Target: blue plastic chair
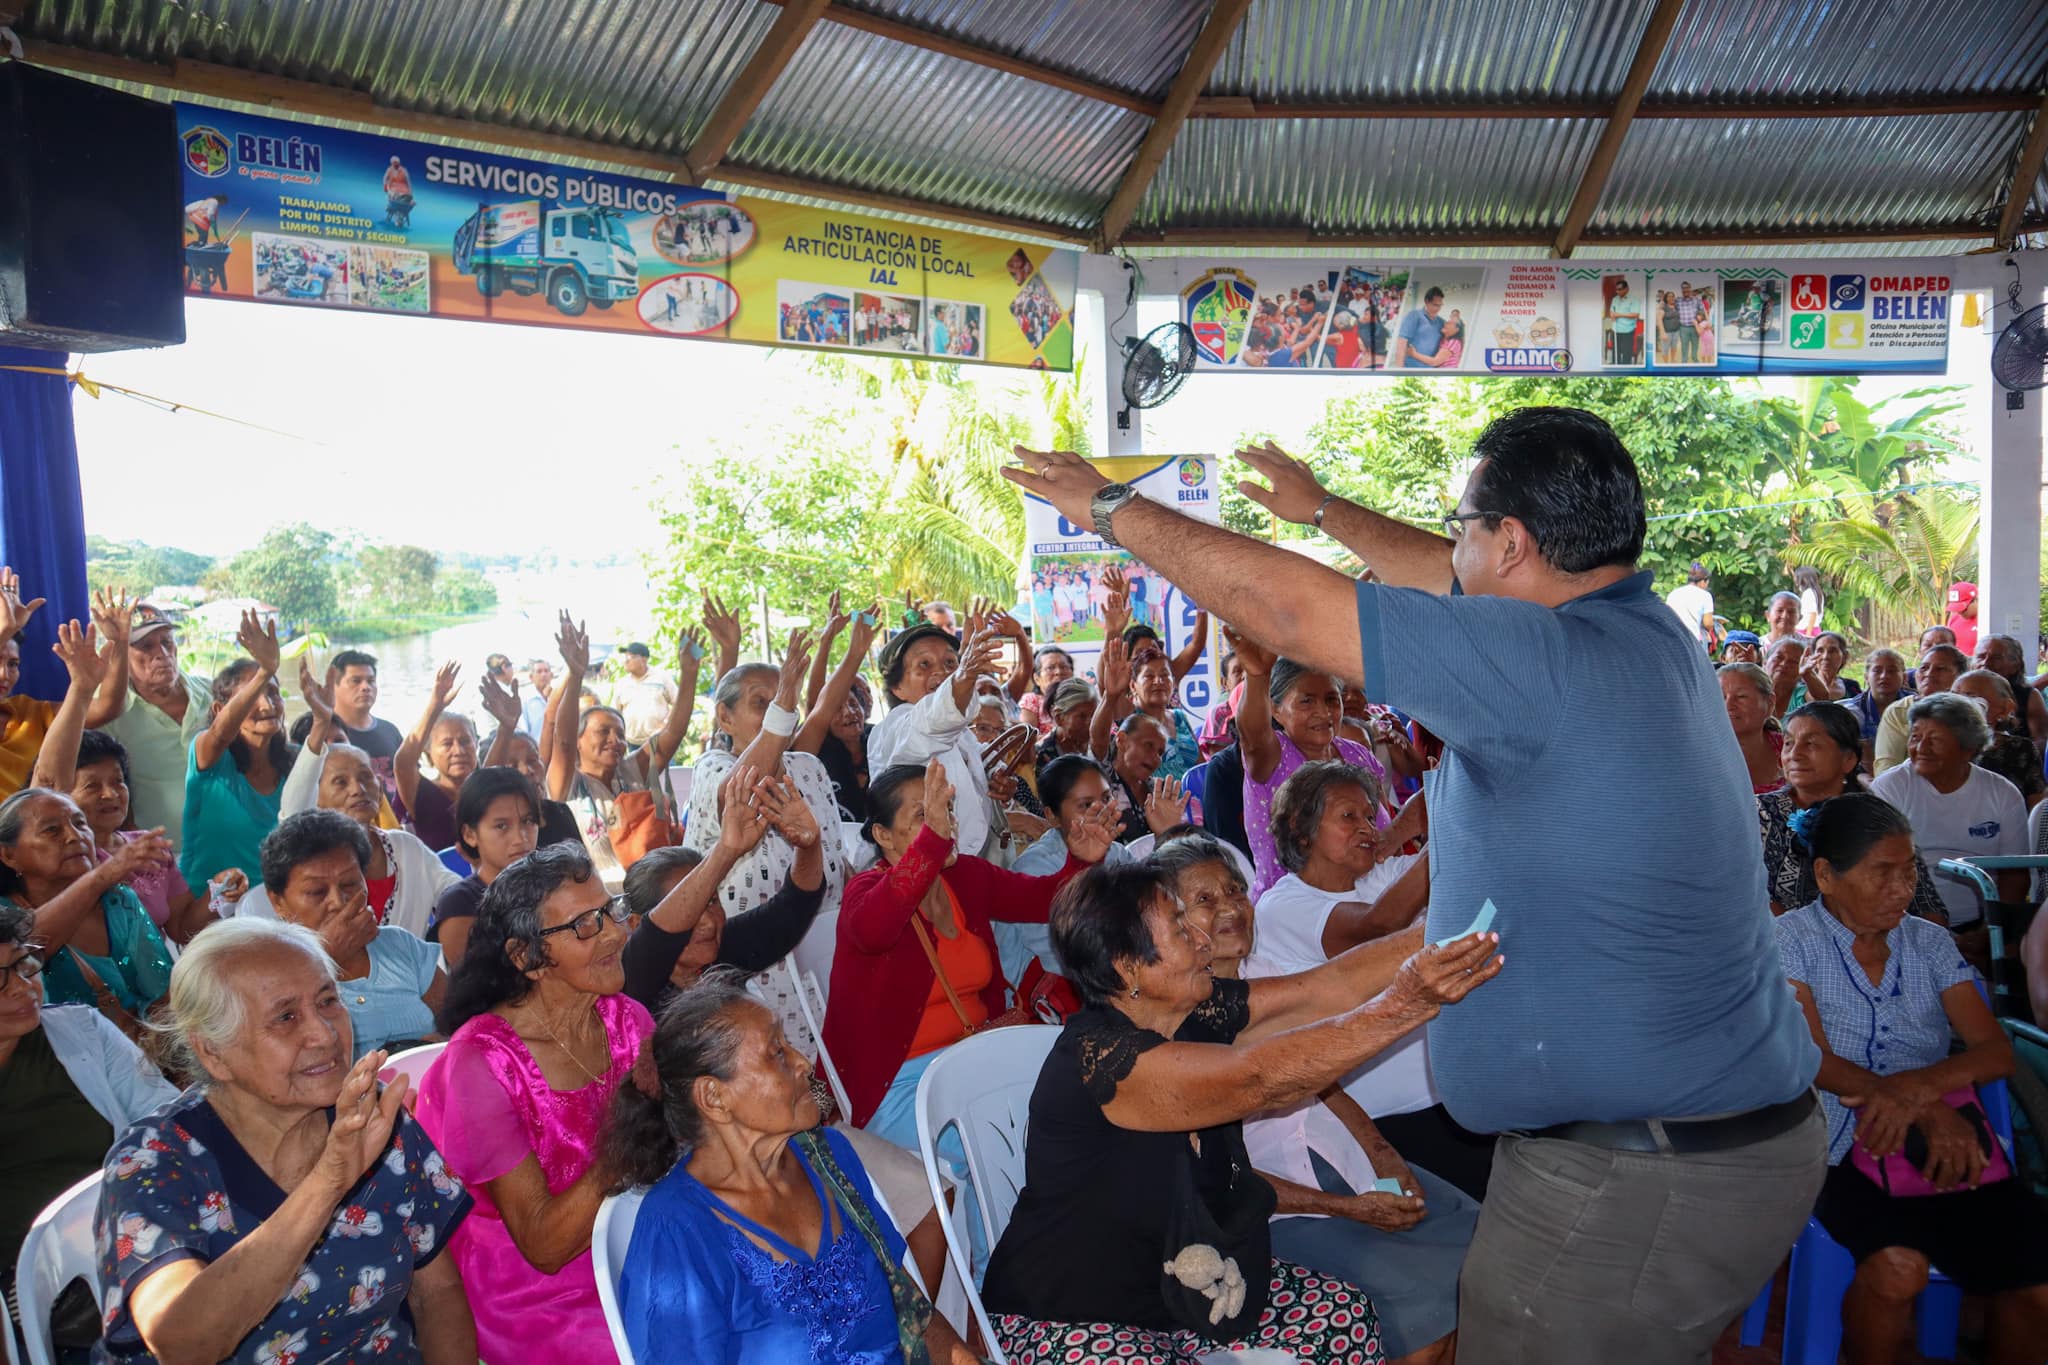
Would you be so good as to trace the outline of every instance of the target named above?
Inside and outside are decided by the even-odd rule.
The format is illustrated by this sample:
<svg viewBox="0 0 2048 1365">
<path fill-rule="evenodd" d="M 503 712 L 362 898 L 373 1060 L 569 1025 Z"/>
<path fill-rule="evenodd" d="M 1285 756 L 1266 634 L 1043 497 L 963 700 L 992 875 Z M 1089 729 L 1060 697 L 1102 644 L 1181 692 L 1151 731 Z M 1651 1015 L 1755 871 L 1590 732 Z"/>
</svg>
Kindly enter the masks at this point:
<svg viewBox="0 0 2048 1365">
<path fill-rule="evenodd" d="M 1208 763 L 1206 761 L 1189 768 L 1183 775 L 1182 780 L 1186 794 L 1197 802 L 1201 801 L 1205 790 Z"/>
<path fill-rule="evenodd" d="M 474 871 L 457 846 L 450 846 L 439 850 L 436 855 L 443 865 L 460 877 L 469 877 Z"/>
<path fill-rule="evenodd" d="M 1852 1256 L 1829 1236 L 1817 1219 L 1811 1218 L 1791 1253 L 1782 1358 L 1784 1365 L 1835 1365 L 1842 1336 L 1841 1303 L 1857 1269 Z M 1937 1269 L 1930 1272 L 1929 1283 L 1916 1302 L 1917 1351 L 1931 1359 L 1953 1359 L 1956 1355 L 1962 1290 Z M 2007 1085 L 2001 1079 L 1978 1087 L 1991 1129 L 2012 1156 L 2012 1132 Z M 1743 1317 L 1742 1341 L 1746 1346 L 1759 1344 L 1771 1287 L 1767 1283 L 1760 1299 Z"/>
</svg>

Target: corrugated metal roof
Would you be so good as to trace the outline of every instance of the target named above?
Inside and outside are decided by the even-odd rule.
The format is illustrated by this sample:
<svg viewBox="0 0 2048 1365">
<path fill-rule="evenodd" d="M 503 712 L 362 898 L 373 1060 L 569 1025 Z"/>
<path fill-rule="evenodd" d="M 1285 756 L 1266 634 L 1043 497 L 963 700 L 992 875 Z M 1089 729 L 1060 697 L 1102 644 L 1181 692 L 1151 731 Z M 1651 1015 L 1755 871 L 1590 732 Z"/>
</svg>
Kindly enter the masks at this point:
<svg viewBox="0 0 2048 1365">
<path fill-rule="evenodd" d="M 1131 93 L 1157 99 L 1171 83 L 1209 10 L 1209 0 L 845 0 L 849 7 L 880 15 Z"/>
<path fill-rule="evenodd" d="M 1326 102 L 1392 100 L 1422 103 L 1442 99 L 1606 99 L 1621 83 L 1651 11 L 1638 0 L 1423 0 L 1255 0 L 1209 82 L 1208 92 L 1276 101 Z"/>
<path fill-rule="evenodd" d="M 2000 196 L 2002 164 L 2023 134 L 2026 116 L 2015 113 L 1906 118 L 1810 119 L 1697 119 L 1639 122 L 1630 129 L 1592 224 L 1597 228 L 1629 230 L 1900 228 L 1978 220 Z"/>
<path fill-rule="evenodd" d="M 389 106 L 547 131 L 645 149 L 681 151 L 774 21 L 775 9 L 754 0 L 566 0 L 558 4 L 516 0 L 181 0 L 29 0 L 18 27 L 41 39 L 157 62 L 182 57 L 366 92 Z"/>
<path fill-rule="evenodd" d="M 825 25 L 814 31 L 745 127 L 730 156 L 739 163 L 790 174 L 1083 228 L 1094 224 L 1150 123 L 1144 116 L 1042 84 L 837 25 Z"/>
<path fill-rule="evenodd" d="M 782 10 L 764 0 L 26 0 L 18 29 L 33 40 L 157 63 L 185 58 L 367 94 L 383 106 L 471 120 L 485 146 L 495 124 L 679 157 Z M 730 150 L 735 165 L 878 195 L 898 195 L 1084 231 L 1094 227 L 1149 125 L 1142 114 L 826 20 L 809 35 Z M 1555 231 L 1604 122 L 1597 119 L 1276 119 L 1193 119 L 1181 130 L 1133 226 L 1530 235 Z M 1631 128 L 1591 228 L 1681 233 L 1995 223 L 2030 113 L 1842 119 L 1641 119 Z M 1620 86 L 1655 0 L 1254 0 L 1207 88 L 1264 102 L 1607 102 Z M 1688 0 L 1650 89 L 1650 99 L 1719 103 L 2033 93 L 2048 75 L 2048 4 L 2041 0 Z M 1128 92 L 1158 98 L 1182 64 L 1211 0 L 838 0 L 841 4 Z M 2031 188 L 2029 215 L 2048 218 L 2048 176 Z"/>
<path fill-rule="evenodd" d="M 1650 87 L 1651 95 L 1719 102 L 1811 96 L 1931 96 L 1940 94 L 2038 92 L 2048 57 L 2048 5 L 2038 0 L 1831 0 L 1825 3 L 1774 3 L 1763 0 L 1687 0 Z"/>
<path fill-rule="evenodd" d="M 1231 226 L 1250 222 L 1315 229 L 1438 232 L 1455 230 L 1542 231 L 1562 217 L 1602 125 L 1594 120 L 1524 120 L 1505 126 L 1467 118 L 1396 120 L 1215 120 L 1186 124 L 1138 211 L 1134 227 Z"/>
</svg>

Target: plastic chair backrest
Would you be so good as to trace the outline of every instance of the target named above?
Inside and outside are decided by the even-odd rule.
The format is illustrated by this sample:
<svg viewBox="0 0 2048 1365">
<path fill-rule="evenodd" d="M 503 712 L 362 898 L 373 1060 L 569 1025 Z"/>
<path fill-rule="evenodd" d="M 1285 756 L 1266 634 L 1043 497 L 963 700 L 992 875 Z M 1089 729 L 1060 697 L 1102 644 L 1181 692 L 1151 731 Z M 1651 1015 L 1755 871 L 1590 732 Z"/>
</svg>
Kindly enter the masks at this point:
<svg viewBox="0 0 2048 1365">
<path fill-rule="evenodd" d="M 1188 769 L 1182 776 L 1183 785 L 1187 795 L 1197 802 L 1202 800 L 1205 792 L 1208 763 L 1204 761 Z"/>
<path fill-rule="evenodd" d="M 920 1081 L 916 1099 L 916 1128 L 928 1185 L 938 1206 L 945 1207 L 945 1191 L 938 1163 L 937 1140 L 948 1127 L 957 1129 L 966 1159 L 967 1175 L 975 1190 L 987 1247 L 997 1245 L 1025 1181 L 1024 1154 L 1030 1097 L 1046 1058 L 1062 1030 L 1052 1026 L 1019 1026 L 992 1030 L 963 1039 L 945 1050 L 929 1066 Z M 993 1328 L 973 1283 L 972 1246 L 955 1219 L 944 1223 L 949 1261 L 969 1291 L 970 1306 L 999 1365 L 1005 1365 Z"/>
<path fill-rule="evenodd" d="M 799 969 L 793 955 L 786 962 L 797 985 L 796 1002 L 816 1044 L 818 1068 L 823 1072 L 843 1119 L 851 1114 L 850 1101 L 839 1073 L 824 1043 L 822 1025 L 825 1009 L 821 988 L 815 976 L 809 971 Z"/>
<path fill-rule="evenodd" d="M 622 1323 L 617 1298 L 618 1273 L 624 1263 L 645 1191 L 637 1188 L 604 1198 L 597 1213 L 591 1239 L 593 1270 L 602 1309 L 620 1365 L 635 1365 L 635 1359 Z"/>
<path fill-rule="evenodd" d="M 436 855 L 442 864 L 459 877 L 467 878 L 473 874 L 474 870 L 461 852 L 458 846 L 451 846 L 436 851 Z"/>
<path fill-rule="evenodd" d="M 102 1176 L 98 1171 L 68 1188 L 37 1215 L 21 1247 L 17 1270 L 17 1296 L 28 1365 L 55 1365 L 55 1349 L 50 1337 L 50 1314 L 60 1292 L 75 1278 L 85 1279 L 97 1304 L 102 1303 L 104 1293 L 95 1246 L 94 1219 Z"/>
<path fill-rule="evenodd" d="M 402 1074 L 409 1079 L 415 1097 L 428 1070 L 446 1047 L 445 1042 L 420 1045 L 391 1056 L 379 1073 L 380 1080 L 388 1084 Z"/>
<path fill-rule="evenodd" d="M 817 982 L 821 1007 L 829 1001 L 829 985 L 836 948 L 836 937 L 840 911 L 835 909 L 818 914 L 803 938 L 791 953 L 792 967 L 799 972 L 810 974 Z"/>
</svg>

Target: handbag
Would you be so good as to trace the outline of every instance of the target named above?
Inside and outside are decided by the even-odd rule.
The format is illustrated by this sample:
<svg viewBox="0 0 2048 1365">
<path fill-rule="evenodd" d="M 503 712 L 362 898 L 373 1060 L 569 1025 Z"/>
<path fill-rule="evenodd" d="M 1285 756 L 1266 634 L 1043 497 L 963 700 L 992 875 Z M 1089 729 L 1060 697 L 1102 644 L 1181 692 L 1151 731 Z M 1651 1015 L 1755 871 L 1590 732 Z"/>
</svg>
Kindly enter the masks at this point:
<svg viewBox="0 0 2048 1365">
<path fill-rule="evenodd" d="M 1956 1192 L 1933 1186 L 1922 1172 L 1928 1158 L 1927 1138 L 1916 1123 L 1909 1128 L 1902 1149 L 1882 1158 L 1874 1157 L 1861 1146 L 1851 1148 L 1851 1160 L 1857 1170 L 1894 1197 L 1919 1197 Z M 1990 1129 L 1987 1116 L 1974 1089 L 1967 1086 L 1944 1095 L 1941 1099 L 1970 1125 L 1987 1160 L 1977 1183 L 1978 1187 L 2009 1178 L 2013 1172 L 2002 1145 Z"/>
<path fill-rule="evenodd" d="M 87 987 L 93 993 L 96 1009 L 132 1042 L 143 1045 L 151 1038 L 148 1029 L 122 1005 L 117 995 L 79 952 L 67 946 L 64 950 L 69 955 Z"/>
</svg>

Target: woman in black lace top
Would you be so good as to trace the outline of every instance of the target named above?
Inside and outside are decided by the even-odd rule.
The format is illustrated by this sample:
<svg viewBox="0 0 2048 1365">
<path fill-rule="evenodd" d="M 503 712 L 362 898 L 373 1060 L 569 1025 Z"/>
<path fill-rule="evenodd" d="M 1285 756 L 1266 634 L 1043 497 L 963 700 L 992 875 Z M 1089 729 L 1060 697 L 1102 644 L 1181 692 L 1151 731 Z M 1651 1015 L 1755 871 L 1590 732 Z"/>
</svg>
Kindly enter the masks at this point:
<svg viewBox="0 0 2048 1365">
<path fill-rule="evenodd" d="M 1213 979 L 1208 938 L 1189 926 L 1162 871 L 1140 864 L 1090 869 L 1062 890 L 1051 911 L 1053 943 L 1087 1006 L 1068 1020 L 1039 1077 L 1030 1105 L 1025 1187 L 989 1264 L 984 1294 L 1006 1357 L 1024 1365 L 1096 1355 L 1175 1365 L 1222 1345 L 1283 1349 L 1302 1362 L 1382 1361 L 1375 1317 L 1362 1290 L 1272 1258 L 1267 1228 L 1275 1197 L 1245 1156 L 1240 1120 L 1314 1095 L 1501 970 L 1492 934 L 1424 948 L 1420 927 L 1358 947 L 1306 973 L 1246 982 Z"/>
</svg>

